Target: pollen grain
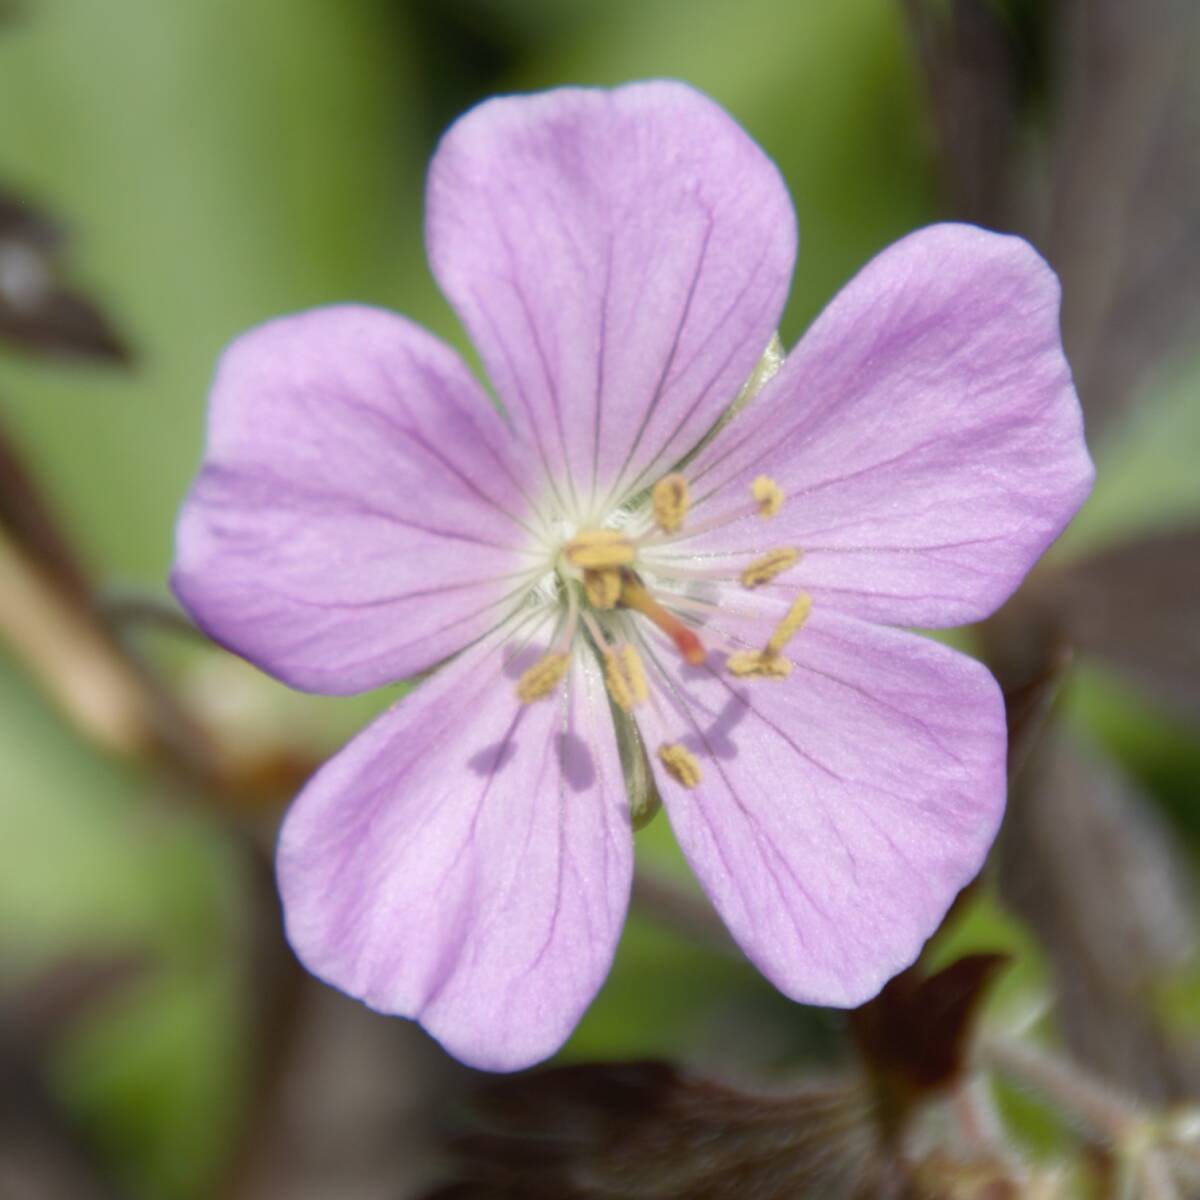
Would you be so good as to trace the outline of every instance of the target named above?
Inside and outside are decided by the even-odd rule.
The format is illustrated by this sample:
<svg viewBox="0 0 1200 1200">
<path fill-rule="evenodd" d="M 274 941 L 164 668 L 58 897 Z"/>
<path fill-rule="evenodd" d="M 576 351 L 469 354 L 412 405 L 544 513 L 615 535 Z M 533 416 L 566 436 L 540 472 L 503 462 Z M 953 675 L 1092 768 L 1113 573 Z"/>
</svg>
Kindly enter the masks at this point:
<svg viewBox="0 0 1200 1200">
<path fill-rule="evenodd" d="M 564 552 L 568 560 L 578 568 L 596 570 L 616 568 L 632 564 L 636 556 L 636 548 L 623 534 L 615 530 L 598 529 L 582 531 L 564 545 Z"/>
<path fill-rule="evenodd" d="M 774 517 L 780 510 L 785 498 L 785 494 L 776 482 L 768 476 L 762 475 L 756 477 L 751 486 L 753 497 L 757 503 L 759 515 L 764 518 Z"/>
<path fill-rule="evenodd" d="M 796 564 L 801 556 L 799 550 L 789 547 L 784 547 L 769 552 L 752 563 L 742 571 L 740 578 L 742 585 L 747 588 L 753 588 L 766 584 Z"/>
<path fill-rule="evenodd" d="M 523 673 L 518 681 L 516 690 L 518 698 L 522 703 L 531 703 L 552 693 L 565 676 L 569 665 L 569 655 L 561 652 L 549 652 Z"/>
<path fill-rule="evenodd" d="M 786 679 L 792 671 L 792 663 L 780 654 L 767 651 L 746 650 L 731 654 L 726 661 L 726 667 L 734 676 L 770 679 Z"/>
<path fill-rule="evenodd" d="M 613 701 L 626 713 L 648 698 L 648 688 L 644 669 L 639 655 L 632 645 L 626 644 L 618 649 L 608 651 L 606 655 L 606 683 Z"/>
<path fill-rule="evenodd" d="M 673 473 L 662 478 L 654 486 L 652 493 L 652 504 L 656 523 L 666 533 L 675 533 L 682 527 L 689 505 L 689 495 L 687 479 L 681 474 Z"/>
<path fill-rule="evenodd" d="M 700 783 L 702 776 L 699 764 L 694 755 L 680 743 L 672 743 L 659 746 L 658 755 L 669 775 L 685 788 L 694 789 Z"/>
</svg>

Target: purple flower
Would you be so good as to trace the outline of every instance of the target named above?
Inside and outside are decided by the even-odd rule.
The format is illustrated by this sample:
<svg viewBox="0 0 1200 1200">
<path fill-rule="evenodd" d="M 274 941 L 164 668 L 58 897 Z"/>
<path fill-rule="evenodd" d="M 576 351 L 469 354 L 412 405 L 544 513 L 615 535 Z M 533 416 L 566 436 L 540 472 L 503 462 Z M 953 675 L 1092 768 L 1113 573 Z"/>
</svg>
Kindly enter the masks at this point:
<svg viewBox="0 0 1200 1200">
<path fill-rule="evenodd" d="M 220 642 L 297 688 L 342 695 L 440 668 L 318 771 L 291 808 L 279 839 L 278 870 L 290 942 L 312 972 L 379 1010 L 415 1018 L 461 1060 L 493 1070 L 525 1067 L 560 1047 L 607 975 L 628 902 L 633 854 L 628 777 L 643 801 L 650 769 L 684 852 L 745 954 L 789 997 L 824 1005 L 857 1005 L 909 962 L 983 860 L 1003 810 L 1005 730 L 999 689 L 979 663 L 897 627 L 953 625 L 986 617 L 1004 600 L 1085 499 L 1093 475 L 1058 327 L 1058 281 L 1026 242 L 958 224 L 913 233 L 875 259 L 836 298 L 782 365 L 768 353 L 792 272 L 797 233 L 786 189 L 774 166 L 720 107 L 679 83 L 651 82 L 608 91 L 569 89 L 487 102 L 457 121 L 437 149 L 428 184 L 427 242 L 434 275 L 471 333 L 507 415 L 503 418 L 455 352 L 398 315 L 342 306 L 279 319 L 241 337 L 224 355 L 213 387 L 206 461 L 180 517 L 174 589 L 201 626 Z M 757 363 L 761 392 L 729 419 Z"/>
</svg>

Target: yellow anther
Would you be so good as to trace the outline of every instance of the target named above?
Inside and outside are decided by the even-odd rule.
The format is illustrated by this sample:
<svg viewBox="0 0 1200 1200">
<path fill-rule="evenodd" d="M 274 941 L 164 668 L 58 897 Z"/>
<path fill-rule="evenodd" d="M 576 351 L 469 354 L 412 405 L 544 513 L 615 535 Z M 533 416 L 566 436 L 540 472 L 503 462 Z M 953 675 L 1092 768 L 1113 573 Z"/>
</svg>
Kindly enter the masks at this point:
<svg viewBox="0 0 1200 1200">
<path fill-rule="evenodd" d="M 652 502 L 655 521 L 662 530 L 668 533 L 675 533 L 681 528 L 688 509 L 689 499 L 688 484 L 683 475 L 676 473 L 665 476 L 656 483 L 652 491 Z"/>
<path fill-rule="evenodd" d="M 812 607 L 812 597 L 806 593 L 802 593 L 793 603 L 788 612 L 780 622 L 771 636 L 763 653 L 768 656 L 779 656 L 792 637 L 806 622 Z"/>
<path fill-rule="evenodd" d="M 751 486 L 753 496 L 758 505 L 759 515 L 764 518 L 769 518 L 774 516 L 780 511 L 785 497 L 783 491 L 775 481 L 766 475 L 760 475 L 753 482 Z"/>
<path fill-rule="evenodd" d="M 597 570 L 625 566 L 633 563 L 636 555 L 636 548 L 623 534 L 615 530 L 584 530 L 565 544 L 564 553 L 569 561 L 580 568 Z"/>
<path fill-rule="evenodd" d="M 776 679 L 788 678 L 792 669 L 792 663 L 777 652 L 747 650 L 730 655 L 726 661 L 727 668 L 734 676 Z"/>
<path fill-rule="evenodd" d="M 551 694 L 565 676 L 569 665 L 569 655 L 559 652 L 549 652 L 521 675 L 516 688 L 518 699 L 524 703 L 530 703 Z"/>
<path fill-rule="evenodd" d="M 615 607 L 621 594 L 621 580 L 620 571 L 616 568 L 584 570 L 584 589 L 588 602 L 593 608 L 607 610 Z"/>
<path fill-rule="evenodd" d="M 613 701 L 626 713 L 648 698 L 648 688 L 642 662 L 633 646 L 627 644 L 618 649 L 608 651 L 606 655 L 606 682 Z"/>
<path fill-rule="evenodd" d="M 741 583 L 747 588 L 753 588 L 766 584 L 797 563 L 801 555 L 797 549 L 785 547 L 771 551 L 749 565 L 741 574 Z"/>
<path fill-rule="evenodd" d="M 681 744 L 676 743 L 662 745 L 658 751 L 659 757 L 668 773 L 679 783 L 686 788 L 693 789 L 698 785 L 702 778 L 700 767 L 694 755 Z"/>
</svg>

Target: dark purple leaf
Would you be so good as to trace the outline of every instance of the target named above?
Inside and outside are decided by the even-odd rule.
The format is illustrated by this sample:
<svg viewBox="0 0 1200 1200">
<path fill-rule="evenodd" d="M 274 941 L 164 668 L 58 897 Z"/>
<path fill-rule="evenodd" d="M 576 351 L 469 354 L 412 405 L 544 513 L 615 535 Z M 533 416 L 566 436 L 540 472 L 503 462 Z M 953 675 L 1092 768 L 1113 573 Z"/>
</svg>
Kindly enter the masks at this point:
<svg viewBox="0 0 1200 1200">
<path fill-rule="evenodd" d="M 248 1101 L 254 1108 L 242 1131 L 243 1143 L 227 1180 L 217 1194 L 229 1200 L 371 1200 L 417 1196 L 437 1179 L 441 1160 L 431 1116 L 477 1078 L 453 1062 L 412 1024 L 375 1013 L 308 978 L 299 980 L 296 994 L 278 993 L 260 1009 L 260 1018 L 282 1020 L 278 1031 L 256 1022 L 253 1046 L 261 1057 L 251 1064 L 253 1089 Z M 277 930 L 280 951 L 287 950 Z M 280 998 L 291 1011 L 280 1011 Z"/>
<path fill-rule="evenodd" d="M 0 996 L 0 1196 L 44 1200 L 117 1200 L 121 1194 L 94 1155 L 83 1132 L 76 1127 L 45 1085 L 45 1055 L 52 1042 L 70 1025 L 142 977 L 148 961 L 139 953 L 105 957 L 84 955 L 64 961 L 17 986 L 10 984 Z"/>
<path fill-rule="evenodd" d="M 484 1089 L 477 1104 L 475 1130 L 456 1139 L 457 1179 L 433 1195 L 439 1200 L 701 1200 L 812 1200 L 837 1197 L 847 1200 L 875 1200 L 902 1196 L 904 1174 L 883 1148 L 869 1089 L 860 1081 L 844 1081 L 780 1096 L 754 1095 L 688 1076 L 664 1062 L 574 1065 L 501 1080 Z"/>
<path fill-rule="evenodd" d="M 992 980 L 1008 960 L 1003 954 L 970 954 L 929 976 L 918 966 L 911 967 L 891 980 L 876 997 L 850 1014 L 851 1029 L 872 1074 L 894 1089 L 892 1098 L 903 1106 L 927 1093 L 947 1088 L 960 1079 L 965 1067 L 975 1016 Z"/>
<path fill-rule="evenodd" d="M 1189 526 L 1147 534 L 1111 547 L 1076 563 L 1046 580 L 1044 603 L 1052 605 L 1068 637 L 1081 652 L 1093 654 L 1112 665 L 1153 698 L 1180 708 L 1184 712 L 1200 718 L 1200 526 Z"/>
<path fill-rule="evenodd" d="M 66 238 L 62 227 L 46 213 L 39 210 L 9 192 L 0 189 L 0 241 L 19 243 L 47 252 L 57 252 Z"/>
<path fill-rule="evenodd" d="M 0 193 L 0 339 L 30 353 L 124 364 L 131 359 L 129 348 L 97 303 L 61 280 L 60 254 L 63 238 L 57 223 L 10 194 Z"/>
<path fill-rule="evenodd" d="M 1036 672 L 1004 688 L 1004 696 L 1008 737 L 1008 770 L 1010 785 L 1020 774 L 1038 742 L 1074 656 L 1064 641 L 1056 640 L 1043 644 L 1043 660 Z"/>
<path fill-rule="evenodd" d="M 10 986 L 0 996 L 0 1028 L 32 1057 L 60 1036 L 67 1027 L 99 1005 L 105 1003 L 145 977 L 150 966 L 147 954 L 131 951 L 121 954 L 80 954 L 64 959 L 17 986 Z"/>
<path fill-rule="evenodd" d="M 1122 0 L 1062 0 L 1056 7 L 1056 100 L 1049 182 L 1050 209 L 1043 243 L 1064 284 L 1064 336 L 1093 438 L 1131 402 L 1145 372 L 1169 353 L 1190 349 L 1200 318 L 1200 126 L 1195 61 L 1200 48 L 1200 9 L 1189 0 L 1153 0 L 1131 5 Z"/>
<path fill-rule="evenodd" d="M 927 0 L 905 0 L 910 26 L 929 89 L 931 117 L 935 127 L 943 185 L 958 217 L 989 225 L 1003 224 L 1008 218 L 1020 107 L 1017 49 L 997 5 L 986 0 L 954 0 L 949 4 Z"/>
<path fill-rule="evenodd" d="M 0 1196 L 45 1196 L 50 1200 L 116 1200 L 120 1192 L 94 1157 L 82 1130 L 77 1129 L 46 1087 L 43 1061 L 55 1041 L 73 1024 L 142 979 L 149 964 L 144 953 L 104 955 L 82 954 L 63 960 L 19 984 L 9 984 L 0 995 Z"/>
<path fill-rule="evenodd" d="M 1043 4 L 995 3 L 990 0 L 905 0 L 925 76 L 949 214 L 1021 234 L 1041 248 L 1062 279 L 1064 338 L 1094 444 L 1127 409 L 1150 372 L 1171 356 L 1190 351 L 1200 328 L 1200 77 L 1193 67 L 1200 53 L 1200 8 L 1189 0 L 1060 0 Z"/>
<path fill-rule="evenodd" d="M 1045 740 L 1012 791 L 998 852 L 1002 896 L 1039 936 L 1053 971 L 1058 999 L 1058 1021 L 1068 1047 L 1079 1061 L 1147 1099 L 1157 1101 L 1200 1095 L 1200 1061 L 1174 1044 L 1155 1019 L 1152 1000 L 1155 985 L 1179 969 L 1196 948 L 1196 898 L 1184 863 L 1152 804 L 1097 751 L 1087 752 L 1063 733 Z"/>
<path fill-rule="evenodd" d="M 46 1090 L 42 1082 L 24 1063 L 16 1065 L 8 1061 L 0 1044 L 0 1194 L 8 1200 L 121 1200 L 125 1196 L 98 1163 L 87 1141 Z"/>
</svg>

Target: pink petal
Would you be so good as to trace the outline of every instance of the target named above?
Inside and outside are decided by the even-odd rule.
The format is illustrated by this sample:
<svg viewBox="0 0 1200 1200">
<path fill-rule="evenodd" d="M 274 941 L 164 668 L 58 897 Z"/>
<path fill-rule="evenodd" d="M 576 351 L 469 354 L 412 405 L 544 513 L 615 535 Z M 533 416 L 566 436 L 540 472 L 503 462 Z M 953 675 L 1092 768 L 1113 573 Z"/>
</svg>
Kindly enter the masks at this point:
<svg viewBox="0 0 1200 1200">
<path fill-rule="evenodd" d="M 693 791 L 658 771 L 663 799 L 682 849 L 730 930 L 750 959 L 782 992 L 799 1001 L 840 1006 L 857 1006 L 913 960 L 959 890 L 978 872 L 997 829 L 1005 797 L 1005 730 L 1002 700 L 994 680 L 980 664 L 928 639 L 815 609 L 788 651 L 796 666 L 786 681 L 736 679 L 719 669 L 719 655 L 703 668 L 685 666 L 670 648 L 652 651 L 668 683 L 670 702 L 640 718 L 649 745 L 680 742 L 695 754 L 703 777 Z"/>
<path fill-rule="evenodd" d="M 531 561 L 527 550 L 534 539 L 514 462 L 513 438 L 465 366 L 449 348 L 400 317 L 366 308 L 340 306 L 275 320 L 241 337 L 226 351 L 213 384 L 205 465 L 179 516 L 173 589 L 197 621 L 212 637 L 295 687 L 343 694 L 381 685 L 420 671 L 496 625 Z"/>
<path fill-rule="evenodd" d="M 586 519 L 604 497 L 634 491 L 690 450 L 733 399 L 767 345 L 784 304 L 795 253 L 795 221 L 785 186 L 774 166 L 722 109 L 684 84 L 651 81 L 610 91 L 571 89 L 492 100 L 469 112 L 446 133 L 430 169 L 426 242 L 435 276 L 466 324 L 517 427 L 526 429 L 565 511 Z"/>
<path fill-rule="evenodd" d="M 872 620 L 940 628 L 983 618 L 1000 605 L 1077 511 L 1090 490 L 1093 470 L 1083 438 L 1081 413 L 1059 337 L 1059 281 L 1028 243 L 965 225 L 939 225 L 912 234 L 870 262 L 822 314 L 762 396 L 690 468 L 697 522 L 744 502 L 757 473 L 772 475 L 789 496 L 779 517 L 767 522 L 756 516 L 679 544 L 678 551 L 751 554 L 770 546 L 793 545 L 805 551 L 804 565 L 788 577 L 831 606 Z"/>
<path fill-rule="evenodd" d="M 495 636 L 470 649 L 362 733 L 316 775 L 290 809 L 281 832 L 277 863 L 290 943 L 309 971 L 383 1012 L 414 1018 L 460 1060 L 481 1068 L 511 1071 L 547 1058 L 563 1043 L 607 975 L 625 914 L 631 878 L 632 844 L 627 803 L 604 686 L 593 661 L 578 660 L 561 695 L 521 707 L 514 698 L 514 680 L 537 652 L 507 661 Z"/>
</svg>

